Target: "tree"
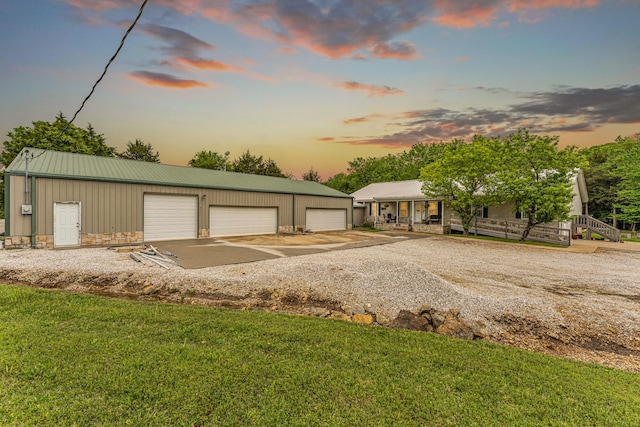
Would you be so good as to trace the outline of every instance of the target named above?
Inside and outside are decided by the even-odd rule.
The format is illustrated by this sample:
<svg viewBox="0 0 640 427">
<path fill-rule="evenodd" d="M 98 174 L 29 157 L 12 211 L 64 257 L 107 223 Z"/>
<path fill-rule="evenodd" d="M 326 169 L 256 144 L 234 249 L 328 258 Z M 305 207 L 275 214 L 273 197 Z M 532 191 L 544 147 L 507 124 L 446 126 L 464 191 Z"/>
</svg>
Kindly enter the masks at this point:
<svg viewBox="0 0 640 427">
<path fill-rule="evenodd" d="M 8 166 L 24 147 L 43 148 L 58 151 L 113 157 L 115 153 L 115 149 L 106 145 L 104 136 L 96 133 L 90 123 L 86 130 L 69 124 L 65 117 L 60 112 L 53 123 L 42 121 L 32 122 L 33 127 L 19 126 L 7 134 L 10 139 L 3 142 L 4 150 L 0 155 L 0 163 Z M 61 133 L 66 128 L 65 134 Z"/>
<path fill-rule="evenodd" d="M 249 150 L 248 150 L 230 164 L 229 169 L 235 172 L 270 176 L 281 177 L 290 177 L 284 173 L 271 158 L 264 160 L 263 156 L 255 156 L 251 154 Z"/>
<path fill-rule="evenodd" d="M 302 179 L 306 181 L 312 181 L 320 183 L 321 182 L 321 178 L 318 172 L 313 169 L 311 166 L 310 170 L 302 175 Z"/>
<path fill-rule="evenodd" d="M 615 142 L 592 147 L 580 151 L 588 159 L 588 167 L 584 170 L 584 174 L 589 196 L 589 214 L 602 221 L 611 223 L 615 228 L 617 225 L 617 204 L 616 202 L 620 185 L 621 179 L 616 167 L 619 148 L 619 144 Z"/>
<path fill-rule="evenodd" d="M 344 173 L 339 173 L 331 177 L 323 184 L 329 187 L 347 194 L 350 194 L 357 191 L 352 185 L 348 175 Z"/>
<path fill-rule="evenodd" d="M 121 158 L 150 162 L 159 163 L 159 153 L 154 151 L 151 143 L 144 143 L 141 139 L 136 139 L 134 143 L 129 141 L 127 144 L 127 149 L 121 153 L 117 153 L 117 156 Z"/>
<path fill-rule="evenodd" d="M 54 122 L 38 121 L 32 122 L 32 127 L 20 126 L 7 134 L 9 139 L 3 142 L 4 151 L 0 153 L 0 164 L 7 166 L 11 163 L 24 147 L 42 148 L 56 151 L 71 152 L 93 155 L 113 157 L 115 152 L 114 148 L 106 145 L 104 136 L 95 132 L 94 128 L 89 124 L 85 130 L 68 122 L 62 113 L 59 113 Z M 0 212 L 4 212 L 4 183 L 0 188 Z M 3 181 L 4 173 L 0 177 L 0 181 Z"/>
<path fill-rule="evenodd" d="M 468 235 L 472 220 L 476 215 L 477 209 L 502 202 L 503 197 L 497 185 L 496 177 L 501 163 L 500 159 L 499 140 L 495 138 L 487 138 L 476 135 L 470 144 L 458 139 L 447 145 L 437 160 L 433 161 L 422 168 L 419 179 L 423 182 L 422 191 L 427 197 L 436 198 L 443 198 L 443 203 L 451 209 L 461 220 L 463 229 L 463 234 Z"/>
<path fill-rule="evenodd" d="M 196 153 L 193 158 L 188 162 L 189 166 L 199 168 L 211 169 L 218 170 L 226 170 L 226 167 L 228 159 L 228 154 L 222 155 L 216 152 L 212 151 L 207 151 L 203 150 Z"/>
<path fill-rule="evenodd" d="M 616 142 L 619 146 L 618 155 L 614 156 L 610 161 L 615 161 L 615 165 L 611 164 L 615 171 L 615 175 L 619 177 L 620 181 L 617 192 L 614 207 L 620 210 L 619 219 L 630 224 L 632 231 L 636 232 L 636 224 L 640 222 L 640 134 L 636 134 L 635 139 L 628 137 L 624 138 L 618 137 Z"/>
<path fill-rule="evenodd" d="M 441 143 L 437 144 L 414 144 L 410 150 L 395 154 L 390 154 L 380 157 L 359 157 L 349 162 L 347 174 L 336 174 L 337 182 L 331 179 L 327 182 L 332 182 L 329 186 L 337 185 L 340 192 L 347 188 L 353 192 L 358 190 L 372 183 L 418 179 L 421 168 L 434 161 L 442 154 L 449 143 Z"/>
<path fill-rule="evenodd" d="M 560 222 L 569 220 L 570 206 L 573 196 L 573 189 L 572 178 L 577 173 L 577 169 L 586 166 L 586 159 L 576 151 L 576 147 L 568 147 L 562 150 L 558 150 L 558 137 L 532 135 L 524 128 L 515 133 L 510 135 L 504 140 L 503 151 L 504 166 L 498 175 L 500 185 L 506 193 L 508 201 L 514 204 L 514 209 L 525 214 L 528 219 L 521 240 L 525 240 L 534 226 L 545 223 L 556 221 Z"/>
</svg>

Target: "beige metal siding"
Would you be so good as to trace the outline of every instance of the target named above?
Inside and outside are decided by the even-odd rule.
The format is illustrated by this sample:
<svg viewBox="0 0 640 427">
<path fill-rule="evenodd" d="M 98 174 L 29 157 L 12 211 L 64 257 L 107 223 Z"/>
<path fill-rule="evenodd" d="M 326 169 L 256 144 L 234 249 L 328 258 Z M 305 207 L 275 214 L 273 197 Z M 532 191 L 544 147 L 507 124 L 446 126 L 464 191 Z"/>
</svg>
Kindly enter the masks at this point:
<svg viewBox="0 0 640 427">
<path fill-rule="evenodd" d="M 63 201 L 78 201 L 82 203 L 82 233 L 111 233 L 143 230 L 143 197 L 144 193 L 194 195 L 199 196 L 199 229 L 209 229 L 209 207 L 213 205 L 224 206 L 245 206 L 278 207 L 278 225 L 291 225 L 293 215 L 293 201 L 291 195 L 282 194 L 189 188 L 151 185 L 43 178 L 38 178 L 36 195 L 37 211 L 37 234 L 53 235 L 53 203 Z M 12 205 L 19 209 L 24 199 L 24 178 L 12 177 L 12 190 L 16 193 L 11 200 Z M 10 225 L 14 230 L 14 224 L 20 235 L 30 235 L 30 218 L 28 217 L 19 224 L 21 218 L 17 216 L 15 223 L 13 217 Z"/>
<path fill-rule="evenodd" d="M 9 202 L 11 213 L 9 224 L 11 230 L 6 230 L 6 235 L 15 236 L 31 236 L 31 215 L 21 215 L 21 207 L 25 202 L 25 176 L 10 176 L 10 198 Z"/>
</svg>

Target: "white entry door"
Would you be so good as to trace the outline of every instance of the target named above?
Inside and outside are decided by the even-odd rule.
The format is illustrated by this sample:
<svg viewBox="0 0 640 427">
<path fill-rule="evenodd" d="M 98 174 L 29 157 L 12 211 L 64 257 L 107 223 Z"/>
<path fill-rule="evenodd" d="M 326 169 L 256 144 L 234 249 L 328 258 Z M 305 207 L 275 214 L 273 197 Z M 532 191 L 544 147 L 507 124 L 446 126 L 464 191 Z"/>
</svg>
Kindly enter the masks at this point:
<svg viewBox="0 0 640 427">
<path fill-rule="evenodd" d="M 80 202 L 61 203 L 54 203 L 54 247 L 71 247 L 80 246 L 81 242 L 81 238 L 80 231 L 81 227 L 80 220 Z"/>
<path fill-rule="evenodd" d="M 308 208 L 306 211 L 306 229 L 313 231 L 321 231 L 344 230 L 346 229 L 346 209 L 324 209 Z"/>
</svg>

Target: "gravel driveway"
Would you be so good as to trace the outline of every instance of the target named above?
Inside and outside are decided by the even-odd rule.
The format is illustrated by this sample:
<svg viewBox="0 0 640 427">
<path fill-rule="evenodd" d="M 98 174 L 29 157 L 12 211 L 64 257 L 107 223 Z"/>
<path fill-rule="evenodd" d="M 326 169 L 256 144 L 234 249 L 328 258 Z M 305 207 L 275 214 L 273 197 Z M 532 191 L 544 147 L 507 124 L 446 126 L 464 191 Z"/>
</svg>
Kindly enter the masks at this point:
<svg viewBox="0 0 640 427">
<path fill-rule="evenodd" d="M 143 265 L 133 262 L 128 254 L 105 249 L 0 251 L 0 277 L 3 281 L 122 297 L 294 312 L 309 314 L 320 313 L 314 306 L 341 311 L 348 314 L 366 312 L 379 317 L 394 318 L 402 309 L 416 311 L 425 304 L 441 311 L 458 308 L 462 319 L 484 323 L 488 332 L 487 340 L 570 358 L 595 362 L 628 370 L 640 372 L 640 252 L 601 250 L 587 254 L 530 246 L 439 236 L 376 246 L 194 270 L 175 268 L 165 270 L 153 264 Z"/>
</svg>

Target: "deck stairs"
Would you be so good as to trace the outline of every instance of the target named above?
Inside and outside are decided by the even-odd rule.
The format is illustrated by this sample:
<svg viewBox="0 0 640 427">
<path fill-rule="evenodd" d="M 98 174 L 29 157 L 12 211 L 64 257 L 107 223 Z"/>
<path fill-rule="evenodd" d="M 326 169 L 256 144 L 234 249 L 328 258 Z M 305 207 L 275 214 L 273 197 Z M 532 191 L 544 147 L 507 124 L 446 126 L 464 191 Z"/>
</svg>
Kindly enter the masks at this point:
<svg viewBox="0 0 640 427">
<path fill-rule="evenodd" d="M 582 228 L 586 229 L 586 238 L 590 240 L 591 238 L 591 233 L 594 232 L 603 237 L 611 241 L 616 242 L 620 241 L 620 230 L 604 222 L 598 220 L 588 215 L 581 215 L 573 218 L 572 225 L 572 233 L 577 235 L 577 229 Z"/>
</svg>

